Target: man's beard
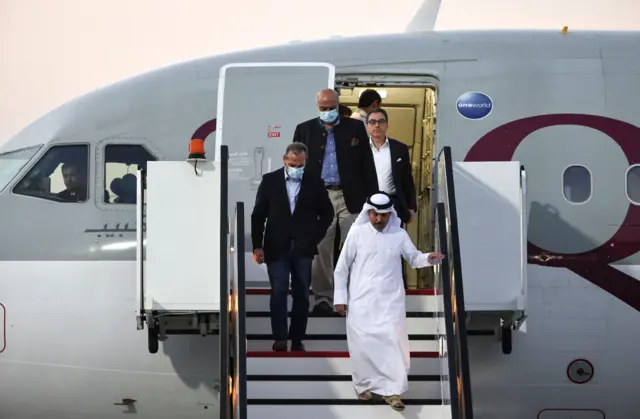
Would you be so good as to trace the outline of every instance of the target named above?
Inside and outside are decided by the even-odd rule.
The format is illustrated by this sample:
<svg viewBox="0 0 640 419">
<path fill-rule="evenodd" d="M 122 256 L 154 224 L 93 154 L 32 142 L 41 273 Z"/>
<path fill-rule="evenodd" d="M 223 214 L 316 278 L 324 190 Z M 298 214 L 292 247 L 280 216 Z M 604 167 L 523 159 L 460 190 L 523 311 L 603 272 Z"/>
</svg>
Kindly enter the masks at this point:
<svg viewBox="0 0 640 419">
<path fill-rule="evenodd" d="M 381 231 L 386 227 L 386 223 L 382 222 L 378 223 L 374 223 L 374 228 L 379 231 Z"/>
</svg>

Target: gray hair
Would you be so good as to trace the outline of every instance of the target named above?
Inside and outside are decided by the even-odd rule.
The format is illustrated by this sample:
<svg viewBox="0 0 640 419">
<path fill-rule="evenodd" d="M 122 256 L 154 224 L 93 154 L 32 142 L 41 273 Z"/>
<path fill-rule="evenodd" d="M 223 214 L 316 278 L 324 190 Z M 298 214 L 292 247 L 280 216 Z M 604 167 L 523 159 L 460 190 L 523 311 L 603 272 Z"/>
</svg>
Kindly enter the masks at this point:
<svg viewBox="0 0 640 419">
<path fill-rule="evenodd" d="M 321 90 L 317 93 L 316 100 L 319 100 L 320 97 L 326 95 L 332 95 L 337 102 L 339 102 L 340 98 L 339 94 L 336 90 L 328 88 L 326 88 Z"/>
<path fill-rule="evenodd" d="M 308 154 L 308 150 L 307 146 L 303 143 L 299 142 L 295 142 L 290 144 L 286 147 L 283 157 L 286 158 L 289 154 L 290 153 L 296 156 L 300 155 L 301 154 L 305 154 L 305 158 Z"/>
</svg>

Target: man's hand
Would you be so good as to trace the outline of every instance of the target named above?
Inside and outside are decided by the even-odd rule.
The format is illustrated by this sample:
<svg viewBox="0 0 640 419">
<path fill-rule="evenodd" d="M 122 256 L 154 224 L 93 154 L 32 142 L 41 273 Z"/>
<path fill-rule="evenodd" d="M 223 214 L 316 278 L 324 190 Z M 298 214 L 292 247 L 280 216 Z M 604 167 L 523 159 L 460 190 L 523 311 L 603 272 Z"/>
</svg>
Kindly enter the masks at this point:
<svg viewBox="0 0 640 419">
<path fill-rule="evenodd" d="M 408 218 L 407 224 L 412 222 L 415 216 L 415 212 L 416 213 L 413 209 L 409 209 L 409 220 Z"/>
<path fill-rule="evenodd" d="M 264 250 L 261 248 L 257 248 L 259 249 L 255 249 L 253 253 L 254 257 L 254 261 L 258 264 L 260 264 L 264 263 Z"/>
<path fill-rule="evenodd" d="M 444 254 L 443 254 L 439 252 L 433 252 L 428 255 L 428 262 L 433 265 L 440 263 L 445 257 Z"/>
<path fill-rule="evenodd" d="M 347 306 L 343 304 L 336 304 L 335 307 L 335 311 L 339 314 L 343 316 L 345 316 L 347 311 Z"/>
</svg>

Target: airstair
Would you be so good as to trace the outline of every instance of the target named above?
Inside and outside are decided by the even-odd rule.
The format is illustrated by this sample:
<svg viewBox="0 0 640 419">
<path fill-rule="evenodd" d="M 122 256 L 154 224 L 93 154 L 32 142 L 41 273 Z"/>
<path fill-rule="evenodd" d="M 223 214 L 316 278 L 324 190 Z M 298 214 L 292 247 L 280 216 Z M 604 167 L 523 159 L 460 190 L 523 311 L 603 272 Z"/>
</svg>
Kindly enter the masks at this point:
<svg viewBox="0 0 640 419">
<path fill-rule="evenodd" d="M 305 353 L 273 352 L 269 314 L 269 288 L 252 279 L 265 273 L 253 262 L 248 219 L 261 166 L 281 157 L 284 146 L 260 146 L 256 154 L 249 138 L 271 138 L 279 128 L 290 139 L 296 121 L 304 120 L 304 103 L 321 88 L 333 85 L 333 67 L 321 63 L 232 64 L 221 70 L 219 92 L 250 91 L 268 86 L 278 91 L 291 83 L 292 77 L 303 87 L 281 91 L 289 103 L 301 103 L 301 110 L 292 106 L 286 124 L 278 120 L 284 113 L 257 102 L 256 124 L 234 116 L 247 114 L 247 102 L 219 99 L 219 118 L 214 160 L 208 162 L 203 150 L 193 150 L 186 162 L 149 162 L 147 171 L 138 171 L 138 271 L 136 316 L 139 330 L 147 329 L 150 352 L 157 353 L 160 342 L 175 334 L 219 334 L 220 419 L 383 418 L 387 417 L 473 419 L 468 337 L 488 329 L 503 341 L 503 352 L 509 353 L 511 332 L 520 328 L 526 317 L 526 180 L 524 170 L 518 162 L 453 162 L 451 148 L 443 147 L 435 163 L 433 187 L 433 249 L 446 254 L 446 260 L 435 268 L 435 289 L 406 292 L 407 323 L 411 352 L 409 391 L 402 396 L 406 411 L 397 413 L 382 401 L 359 402 L 351 384 L 351 371 L 344 318 L 332 315 L 309 317 Z M 515 236 L 492 240 L 486 229 L 500 225 Z M 234 139 L 230 146 L 222 139 Z M 257 154 L 260 161 L 250 159 Z"/>
<path fill-rule="evenodd" d="M 404 413 L 395 412 L 381 400 L 362 402 L 357 399 L 351 383 L 351 371 L 344 318 L 337 315 L 310 315 L 307 331 L 306 352 L 272 352 L 269 317 L 269 287 L 244 288 L 245 254 L 249 249 L 245 248 L 244 203 L 237 203 L 234 218 L 231 246 L 232 250 L 232 282 L 236 287 L 231 293 L 238 296 L 236 305 L 245 311 L 238 310 L 233 315 L 238 325 L 237 329 L 245 331 L 246 357 L 241 368 L 246 374 L 238 388 L 246 389 L 241 399 L 246 402 L 247 418 L 269 418 L 294 419 L 303 415 L 309 418 L 349 418 L 356 417 L 381 418 L 396 417 L 469 419 L 473 418 L 465 325 L 465 321 L 458 322 L 453 319 L 465 319 L 460 270 L 455 268 L 460 260 L 456 238 L 451 236 L 451 219 L 448 211 L 455 210 L 455 202 L 439 202 L 434 209 L 436 248 L 450 256 L 436 271 L 437 288 L 427 290 L 407 290 L 406 295 L 407 321 L 411 353 L 411 368 L 409 378 L 409 391 L 402 396 L 406 407 Z M 450 162 L 450 149 L 444 149 L 441 158 Z M 449 187 L 453 192 L 453 180 L 449 179 Z"/>
</svg>

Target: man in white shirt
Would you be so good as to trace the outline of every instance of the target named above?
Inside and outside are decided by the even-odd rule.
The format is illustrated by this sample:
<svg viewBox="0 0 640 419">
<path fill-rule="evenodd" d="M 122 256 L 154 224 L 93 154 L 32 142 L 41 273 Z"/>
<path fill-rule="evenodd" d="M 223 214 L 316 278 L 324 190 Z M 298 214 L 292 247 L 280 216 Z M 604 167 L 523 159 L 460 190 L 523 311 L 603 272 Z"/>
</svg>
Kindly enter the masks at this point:
<svg viewBox="0 0 640 419">
<path fill-rule="evenodd" d="M 401 267 L 397 260 L 402 257 L 415 269 L 431 266 L 440 262 L 445 257 L 440 253 L 422 253 L 416 249 L 407 232 L 402 228 L 389 196 L 379 192 L 368 199 L 348 234 L 340 255 L 334 275 L 335 281 L 334 303 L 336 312 L 347 316 L 347 339 L 352 367 L 352 378 L 359 400 L 371 400 L 374 394 L 381 396 L 395 410 L 405 410 L 400 396 L 408 390 L 408 375 L 410 364 L 410 353 L 406 322 L 405 293 L 403 285 Z"/>
<path fill-rule="evenodd" d="M 366 117 L 369 111 L 375 108 L 380 108 L 382 105 L 382 99 L 380 95 L 376 90 L 372 89 L 367 89 L 362 92 L 359 98 L 358 108 L 351 116 L 351 118 L 360 120 L 366 124 Z"/>
<path fill-rule="evenodd" d="M 404 224 L 409 223 L 414 218 L 417 207 L 416 192 L 408 146 L 400 141 L 387 137 L 387 131 L 389 127 L 389 120 L 387 112 L 380 108 L 374 108 L 369 111 L 366 118 L 366 127 L 370 138 L 369 143 L 373 156 L 378 186 L 371 189 L 384 192 L 390 195 L 399 217 Z"/>
</svg>

